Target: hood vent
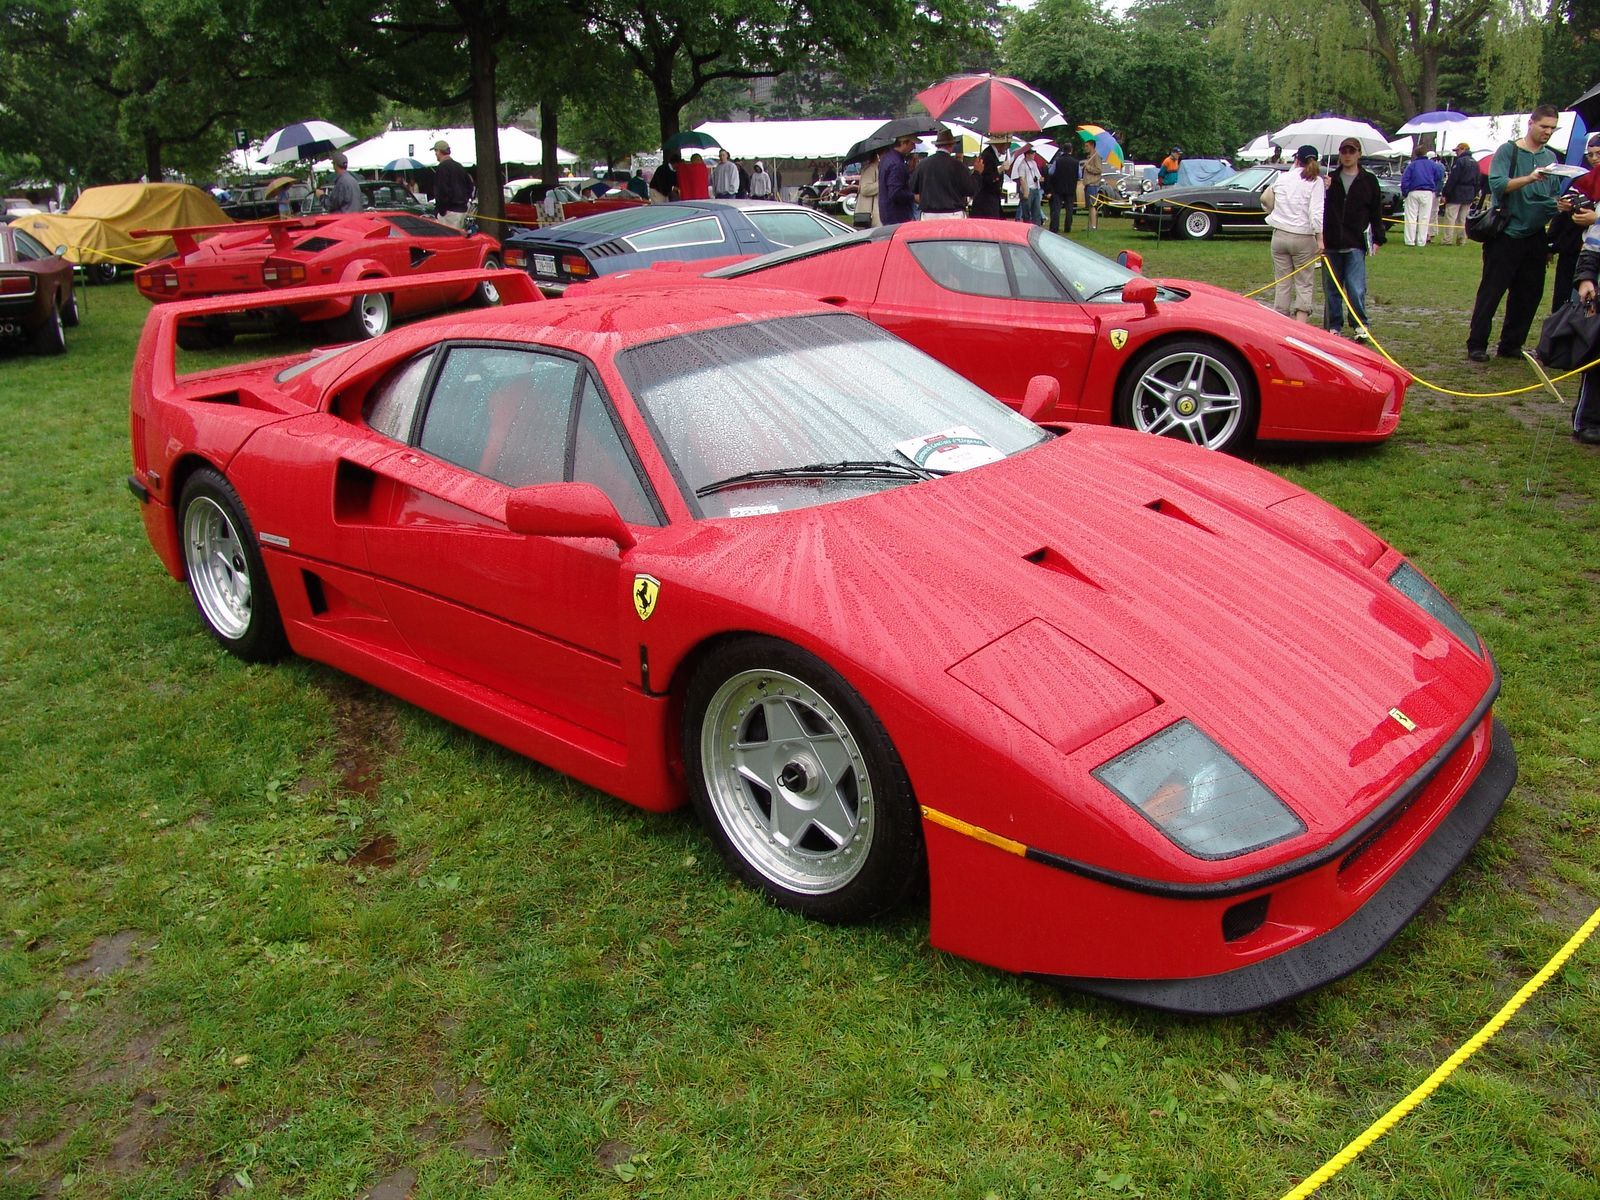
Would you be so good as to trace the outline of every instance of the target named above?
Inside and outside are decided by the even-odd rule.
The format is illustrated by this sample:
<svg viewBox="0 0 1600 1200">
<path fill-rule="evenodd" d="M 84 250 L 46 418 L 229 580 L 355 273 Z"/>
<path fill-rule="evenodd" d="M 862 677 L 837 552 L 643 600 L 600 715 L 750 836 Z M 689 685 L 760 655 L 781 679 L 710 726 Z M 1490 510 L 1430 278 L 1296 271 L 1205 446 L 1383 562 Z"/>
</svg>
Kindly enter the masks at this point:
<svg viewBox="0 0 1600 1200">
<path fill-rule="evenodd" d="M 1069 560 L 1058 552 L 1047 547 L 1043 547 L 1024 556 L 1025 560 L 1059 574 L 1070 577 L 1098 590 L 1104 590 L 1098 583 L 1078 568 Z"/>
<path fill-rule="evenodd" d="M 1145 507 L 1159 514 L 1176 519 L 1209 533 L 1213 531 L 1175 504 L 1165 499 L 1158 499 L 1147 503 Z"/>
</svg>

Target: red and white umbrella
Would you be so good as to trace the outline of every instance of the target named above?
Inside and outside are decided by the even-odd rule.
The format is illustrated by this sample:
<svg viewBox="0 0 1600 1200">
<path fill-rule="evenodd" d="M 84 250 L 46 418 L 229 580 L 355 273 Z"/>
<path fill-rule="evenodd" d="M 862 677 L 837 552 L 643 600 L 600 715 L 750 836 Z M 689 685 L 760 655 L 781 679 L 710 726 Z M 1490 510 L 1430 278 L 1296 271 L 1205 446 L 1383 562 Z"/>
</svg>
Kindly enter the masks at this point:
<svg viewBox="0 0 1600 1200">
<path fill-rule="evenodd" d="M 952 76 L 916 95 L 932 117 L 947 123 L 985 134 L 1037 132 L 1050 125 L 1065 124 L 1065 118 L 1056 104 L 1028 85 L 1016 79 L 984 73 Z"/>
</svg>

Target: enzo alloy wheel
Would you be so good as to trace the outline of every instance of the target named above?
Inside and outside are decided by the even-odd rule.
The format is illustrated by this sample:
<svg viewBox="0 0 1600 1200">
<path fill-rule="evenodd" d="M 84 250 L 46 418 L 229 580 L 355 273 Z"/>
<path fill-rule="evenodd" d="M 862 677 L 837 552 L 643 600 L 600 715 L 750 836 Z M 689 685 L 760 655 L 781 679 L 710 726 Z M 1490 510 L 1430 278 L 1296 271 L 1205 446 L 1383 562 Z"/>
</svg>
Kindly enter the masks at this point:
<svg viewBox="0 0 1600 1200">
<path fill-rule="evenodd" d="M 1162 344 L 1147 352 L 1130 367 L 1118 400 L 1118 423 L 1140 431 L 1183 439 L 1209 449 L 1231 452 L 1252 436 L 1255 425 L 1254 384 L 1246 366 L 1231 349 L 1209 343 L 1194 341 Z"/>
<path fill-rule="evenodd" d="M 1182 228 L 1186 237 L 1196 240 L 1203 240 L 1209 238 L 1216 232 L 1217 220 L 1213 214 L 1204 211 L 1190 210 L 1183 217 Z"/>
<path fill-rule="evenodd" d="M 179 505 L 183 553 L 187 579 L 198 612 L 209 630 L 226 649 L 247 661 L 262 661 L 277 657 L 286 648 L 283 630 L 251 526 L 235 491 L 222 475 L 206 468 L 195 473 L 184 486 Z"/>
<path fill-rule="evenodd" d="M 868 919 L 894 906 L 921 882 L 924 862 L 918 818 L 904 769 L 880 724 L 857 693 L 827 665 L 785 643 L 750 637 L 718 651 L 700 668 L 688 691 L 684 749 L 697 809 L 733 870 L 785 907 L 826 920 L 848 921 Z"/>
</svg>

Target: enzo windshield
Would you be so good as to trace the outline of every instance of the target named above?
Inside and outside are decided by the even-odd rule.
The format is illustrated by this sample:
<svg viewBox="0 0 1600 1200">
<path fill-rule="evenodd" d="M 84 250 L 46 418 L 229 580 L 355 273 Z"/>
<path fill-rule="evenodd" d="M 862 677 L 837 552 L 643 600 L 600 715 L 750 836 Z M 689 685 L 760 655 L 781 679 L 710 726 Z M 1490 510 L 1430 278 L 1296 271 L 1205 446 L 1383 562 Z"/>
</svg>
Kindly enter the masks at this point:
<svg viewBox="0 0 1600 1200">
<path fill-rule="evenodd" d="M 747 516 L 807 507 L 913 483 L 932 476 L 994 461 L 1043 441 L 1048 435 L 950 370 L 860 318 L 841 314 L 787 319 L 707 330 L 633 348 L 620 358 L 631 389 L 693 505 L 704 516 Z"/>
<path fill-rule="evenodd" d="M 1129 280 L 1137 277 L 1136 273 L 1059 235 L 1043 230 L 1037 230 L 1030 235 L 1030 241 L 1062 282 L 1081 300 L 1097 299 L 1112 302 L 1119 300 L 1121 287 Z"/>
</svg>

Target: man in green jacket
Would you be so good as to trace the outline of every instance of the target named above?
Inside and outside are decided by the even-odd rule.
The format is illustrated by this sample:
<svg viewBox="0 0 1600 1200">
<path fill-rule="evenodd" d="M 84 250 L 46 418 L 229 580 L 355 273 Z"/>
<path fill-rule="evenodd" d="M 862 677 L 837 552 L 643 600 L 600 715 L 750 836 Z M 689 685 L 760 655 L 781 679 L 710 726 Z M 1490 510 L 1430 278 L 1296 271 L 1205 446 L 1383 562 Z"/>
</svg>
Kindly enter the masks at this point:
<svg viewBox="0 0 1600 1200">
<path fill-rule="evenodd" d="M 1565 180 L 1546 171 L 1558 161 L 1546 144 L 1557 129 L 1559 113 L 1552 105 L 1540 105 L 1533 110 L 1524 136 L 1497 148 L 1489 172 L 1489 188 L 1495 203 L 1506 209 L 1507 223 L 1499 236 L 1484 244 L 1482 273 L 1467 335 L 1467 357 L 1474 362 L 1487 362 L 1489 337 L 1496 310 L 1505 297 L 1506 311 L 1496 352 L 1502 358 L 1519 358 L 1543 294 L 1547 256 L 1545 226 L 1554 213 Z"/>
</svg>

